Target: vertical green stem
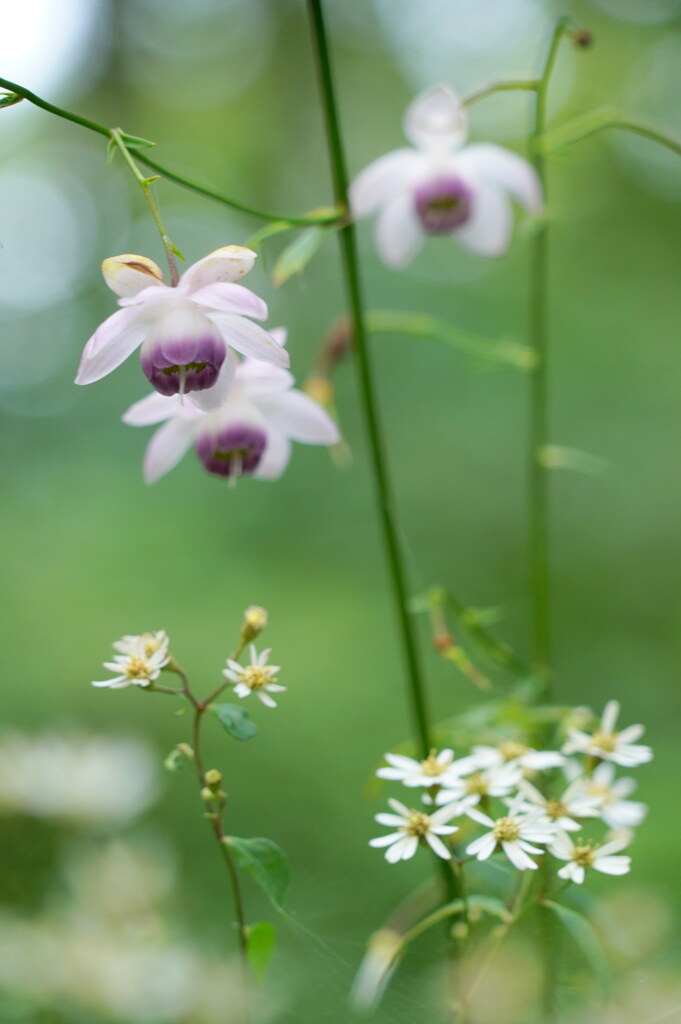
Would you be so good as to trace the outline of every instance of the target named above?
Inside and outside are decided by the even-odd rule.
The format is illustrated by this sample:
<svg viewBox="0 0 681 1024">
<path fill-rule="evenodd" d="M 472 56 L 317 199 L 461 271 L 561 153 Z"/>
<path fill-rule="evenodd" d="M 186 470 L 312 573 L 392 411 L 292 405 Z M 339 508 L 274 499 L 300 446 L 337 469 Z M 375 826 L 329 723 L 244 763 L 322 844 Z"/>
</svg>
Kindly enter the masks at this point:
<svg viewBox="0 0 681 1024">
<path fill-rule="evenodd" d="M 373 472 L 377 493 L 380 521 L 388 562 L 392 589 L 398 618 L 407 673 L 409 700 L 415 727 L 424 758 L 429 753 L 430 742 L 424 683 L 418 654 L 414 625 L 407 608 L 408 595 L 404 560 L 399 539 L 368 347 L 359 274 L 355 229 L 350 221 L 339 233 L 344 275 L 354 330 L 355 361 L 358 373 L 360 396 L 364 412 Z M 338 205 L 347 209 L 348 179 L 321 0 L 307 0 L 316 55 L 327 133 L 335 198 Z"/>
</svg>

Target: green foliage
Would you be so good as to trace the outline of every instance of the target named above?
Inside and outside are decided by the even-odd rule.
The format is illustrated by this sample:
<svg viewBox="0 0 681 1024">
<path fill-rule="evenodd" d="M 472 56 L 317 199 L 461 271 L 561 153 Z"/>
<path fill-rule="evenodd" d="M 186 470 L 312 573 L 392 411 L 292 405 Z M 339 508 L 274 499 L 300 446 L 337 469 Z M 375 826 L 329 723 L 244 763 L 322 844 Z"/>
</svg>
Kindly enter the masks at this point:
<svg viewBox="0 0 681 1024">
<path fill-rule="evenodd" d="M 262 837 L 247 839 L 230 836 L 223 839 L 233 853 L 239 866 L 253 878 L 278 910 L 283 910 L 283 901 L 290 882 L 290 871 L 286 856 L 281 848 L 271 840 Z"/>
<path fill-rule="evenodd" d="M 296 274 L 301 273 L 308 263 L 317 252 L 328 235 L 336 229 L 328 226 L 314 226 L 303 231 L 284 249 L 276 263 L 273 273 L 273 281 L 276 287 L 280 287 Z"/>
<path fill-rule="evenodd" d="M 276 931 L 273 925 L 267 921 L 261 921 L 248 927 L 247 946 L 247 953 L 249 962 L 254 975 L 258 981 L 262 981 L 266 974 L 274 953 L 276 944 Z"/>
<path fill-rule="evenodd" d="M 542 905 L 554 913 L 564 926 L 583 953 L 599 982 L 605 997 L 609 993 L 612 982 L 612 971 L 600 938 L 588 919 L 578 911 L 550 900 L 545 900 Z"/>
<path fill-rule="evenodd" d="M 210 709 L 220 722 L 224 729 L 234 738 L 243 741 L 253 738 L 257 731 L 257 725 L 251 720 L 247 710 L 237 705 L 222 703 L 221 704 L 211 705 Z"/>
</svg>

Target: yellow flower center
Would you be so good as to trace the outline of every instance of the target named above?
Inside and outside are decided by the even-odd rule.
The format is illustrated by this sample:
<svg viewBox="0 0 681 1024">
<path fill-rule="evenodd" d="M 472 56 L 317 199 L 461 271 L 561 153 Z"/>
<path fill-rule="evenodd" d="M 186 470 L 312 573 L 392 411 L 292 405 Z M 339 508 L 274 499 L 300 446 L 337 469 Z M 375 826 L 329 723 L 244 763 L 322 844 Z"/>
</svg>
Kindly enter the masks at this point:
<svg viewBox="0 0 681 1024">
<path fill-rule="evenodd" d="M 545 805 L 545 811 L 547 816 L 555 820 L 562 817 L 566 814 L 566 808 L 564 804 L 556 800 L 548 800 Z"/>
<path fill-rule="evenodd" d="M 488 783 L 480 770 L 470 775 L 465 781 L 465 791 L 467 794 L 485 796 L 488 792 Z"/>
<path fill-rule="evenodd" d="M 524 744 L 517 741 L 510 740 L 501 742 L 497 748 L 504 761 L 510 761 L 520 757 L 527 753 L 529 748 Z"/>
<path fill-rule="evenodd" d="M 258 690 L 263 688 L 266 684 L 276 681 L 276 677 L 272 675 L 271 669 L 267 666 L 252 665 L 244 668 L 241 673 L 243 682 L 252 690 Z"/>
<path fill-rule="evenodd" d="M 592 740 L 593 745 L 606 752 L 613 752 L 616 750 L 617 742 L 617 733 L 608 734 L 597 730 L 593 735 Z"/>
<path fill-rule="evenodd" d="M 593 865 L 595 858 L 595 851 L 597 847 L 593 845 L 591 841 L 583 845 L 575 845 L 571 855 L 571 858 L 574 862 L 583 867 L 589 867 Z"/>
<path fill-rule="evenodd" d="M 437 759 L 435 750 L 431 750 L 428 757 L 425 760 L 421 761 L 421 767 L 423 774 L 429 777 L 436 777 L 442 774 L 448 766 L 447 764 L 440 764 Z"/>
<path fill-rule="evenodd" d="M 591 782 L 587 787 L 586 791 L 588 795 L 602 799 L 604 804 L 609 804 L 615 802 L 615 796 L 608 786 Z"/>
<path fill-rule="evenodd" d="M 143 647 L 145 655 L 149 657 L 160 649 L 161 643 L 158 638 L 155 637 L 151 634 L 143 634 L 142 638 L 143 642 Z"/>
<path fill-rule="evenodd" d="M 145 679 L 149 679 L 149 667 L 146 660 L 136 655 L 131 655 L 128 661 L 125 671 L 128 678 Z"/>
<path fill-rule="evenodd" d="M 493 831 L 493 835 L 498 842 L 511 842 L 520 838 L 521 832 L 519 825 L 510 818 L 505 817 L 498 820 L 495 824 Z"/>
<path fill-rule="evenodd" d="M 403 828 L 408 835 L 415 836 L 419 838 L 423 837 L 428 833 L 430 825 L 430 819 L 428 815 L 418 810 L 413 809 L 409 811 L 409 815 Z"/>
</svg>

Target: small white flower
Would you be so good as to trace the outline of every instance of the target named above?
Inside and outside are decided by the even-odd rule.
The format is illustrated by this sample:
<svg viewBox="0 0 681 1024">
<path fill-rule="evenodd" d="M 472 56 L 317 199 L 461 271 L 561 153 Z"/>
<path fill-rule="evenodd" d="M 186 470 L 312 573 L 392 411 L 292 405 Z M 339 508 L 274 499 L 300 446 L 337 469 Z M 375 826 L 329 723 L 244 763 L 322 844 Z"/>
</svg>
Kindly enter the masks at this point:
<svg viewBox="0 0 681 1024">
<path fill-rule="evenodd" d="M 522 773 L 518 765 L 512 763 L 486 769 L 473 771 L 464 777 L 455 773 L 458 766 L 467 758 L 454 763 L 451 771 L 443 777 L 442 788 L 435 799 L 437 804 L 457 802 L 462 810 L 479 804 L 483 797 L 505 797 L 518 788 Z"/>
<path fill-rule="evenodd" d="M 483 745 L 473 746 L 471 755 L 456 763 L 463 768 L 469 765 L 474 769 L 484 769 L 498 767 L 507 764 L 517 765 L 521 770 L 530 772 L 546 770 L 562 766 L 565 762 L 565 757 L 557 751 L 538 751 L 531 748 L 521 741 L 513 740 L 503 740 L 497 746 Z"/>
<path fill-rule="evenodd" d="M 147 633 L 137 636 L 127 635 L 112 645 L 119 653 L 114 656 L 112 661 L 104 663 L 104 667 L 115 674 L 114 678 L 92 682 L 92 686 L 116 689 L 134 685 L 146 687 L 158 678 L 162 669 L 167 665 L 170 659 L 168 654 L 169 640 L 164 630 L 153 633 Z"/>
<path fill-rule="evenodd" d="M 451 765 L 454 759 L 454 752 L 450 749 L 444 749 L 438 753 L 432 749 L 427 759 L 419 761 L 404 755 L 387 753 L 384 756 L 389 766 L 380 768 L 375 772 L 379 778 L 401 782 L 408 787 L 431 787 L 440 785 L 444 774 Z"/>
<path fill-rule="evenodd" d="M 632 859 L 628 856 L 614 856 L 627 846 L 630 840 L 630 836 L 614 839 L 604 845 L 594 844 L 590 841 L 584 842 L 578 838 L 576 842 L 564 832 L 558 832 L 550 847 L 550 852 L 559 859 L 568 862 L 558 872 L 559 877 L 580 884 L 584 881 L 586 870 L 592 868 L 602 873 L 613 875 L 622 875 L 629 872 Z"/>
<path fill-rule="evenodd" d="M 314 445 L 333 445 L 341 439 L 336 425 L 327 412 L 310 397 L 293 387 L 294 379 L 288 371 L 277 366 L 269 366 L 255 359 L 245 359 L 236 367 L 229 392 L 217 409 L 202 411 L 191 401 L 182 402 L 180 396 L 167 397 L 154 393 L 132 405 L 123 416 L 124 422 L 135 427 L 163 423 L 153 436 L 147 448 L 144 460 L 144 475 L 147 483 L 153 483 L 174 467 L 194 443 L 200 461 L 209 473 L 233 480 L 244 474 L 263 479 L 277 479 L 284 471 L 290 458 L 292 441 Z M 283 348 L 287 335 L 283 329 L 275 329 L 272 333 L 273 344 Z"/>
<path fill-rule="evenodd" d="M 571 772 L 575 769 L 579 771 L 570 788 L 577 792 L 581 791 L 585 799 L 594 801 L 598 810 L 597 815 L 611 828 L 630 828 L 640 825 L 647 813 L 646 803 L 627 799 L 636 788 L 636 780 L 627 777 L 615 780 L 615 766 L 610 762 L 602 761 L 594 770 L 591 776 L 581 775 L 581 770 L 569 762 Z"/>
<path fill-rule="evenodd" d="M 599 817 L 599 800 L 594 796 L 590 797 L 579 782 L 569 786 L 562 796 L 558 798 L 547 797 L 526 780 L 521 780 L 520 785 L 520 791 L 526 799 L 525 810 L 541 809 L 543 819 L 555 825 L 559 830 L 568 831 L 579 831 L 581 827 L 577 819 Z"/>
<path fill-rule="evenodd" d="M 644 732 L 644 726 L 639 724 L 628 727 L 618 733 L 615 728 L 620 709 L 619 702 L 613 700 L 606 704 L 601 720 L 599 728 L 591 735 L 579 730 L 571 729 L 563 749 L 565 754 L 581 753 L 627 767 L 634 767 L 652 761 L 653 753 L 649 746 L 635 744 Z"/>
<path fill-rule="evenodd" d="M 284 692 L 287 688 L 277 683 L 277 675 L 281 667 L 267 664 L 271 649 L 265 649 L 259 655 L 255 647 L 252 643 L 249 647 L 251 661 L 250 665 L 242 666 L 232 658 L 227 660 L 227 668 L 223 670 L 224 677 L 229 681 L 235 684 L 233 692 L 236 696 L 243 698 L 255 694 L 265 706 L 272 708 L 277 706 L 276 701 L 268 693 Z"/>
<path fill-rule="evenodd" d="M 404 148 L 388 153 L 370 164 L 353 181 L 350 191 L 351 210 L 358 220 L 378 212 L 375 234 L 376 246 L 384 262 L 391 267 L 402 268 L 411 260 L 427 235 L 449 235 L 478 255 L 492 257 L 501 256 L 508 249 L 513 227 L 512 198 L 534 213 L 540 212 L 542 205 L 541 184 L 532 166 L 518 155 L 491 143 L 463 146 L 468 133 L 467 114 L 457 95 L 447 86 L 441 85 L 424 92 L 414 100 L 407 110 L 403 130 L 415 148 Z"/>
<path fill-rule="evenodd" d="M 389 799 L 388 803 L 396 813 L 392 814 L 382 813 L 375 816 L 375 820 L 380 824 L 396 828 L 395 832 L 370 840 L 371 847 L 386 847 L 385 859 L 390 863 L 410 859 L 415 854 L 420 842 L 425 841 L 437 856 L 447 860 L 451 857 L 450 851 L 438 836 L 454 834 L 458 827 L 445 824 L 459 812 L 450 805 L 442 808 L 431 815 L 416 809 L 410 809 L 395 799 Z"/>
<path fill-rule="evenodd" d="M 486 860 L 500 847 L 518 870 L 535 870 L 539 867 L 529 854 L 543 854 L 544 850 L 532 844 L 537 843 L 548 844 L 556 834 L 555 826 L 547 823 L 540 812 L 526 813 L 522 811 L 522 794 L 509 808 L 507 815 L 495 820 L 475 808 L 469 808 L 466 812 L 472 819 L 488 827 L 490 831 L 473 841 L 467 848 L 466 852 L 481 861 Z"/>
<path fill-rule="evenodd" d="M 187 268 L 176 287 L 167 286 L 159 267 L 151 260 L 139 255 L 126 254 L 105 260 L 102 266 L 105 282 L 119 298 L 120 310 L 104 321 L 86 344 L 76 379 L 77 384 L 90 384 L 111 373 L 141 345 L 141 367 L 150 382 L 162 395 L 207 391 L 211 394 L 195 400 L 202 407 L 213 408 L 223 400 L 230 386 L 234 371 L 233 350 L 282 367 L 289 366 L 289 356 L 265 330 L 246 318 L 265 320 L 268 314 L 266 305 L 257 295 L 236 282 L 252 268 L 257 254 L 240 246 L 227 246 L 215 251 Z"/>
</svg>

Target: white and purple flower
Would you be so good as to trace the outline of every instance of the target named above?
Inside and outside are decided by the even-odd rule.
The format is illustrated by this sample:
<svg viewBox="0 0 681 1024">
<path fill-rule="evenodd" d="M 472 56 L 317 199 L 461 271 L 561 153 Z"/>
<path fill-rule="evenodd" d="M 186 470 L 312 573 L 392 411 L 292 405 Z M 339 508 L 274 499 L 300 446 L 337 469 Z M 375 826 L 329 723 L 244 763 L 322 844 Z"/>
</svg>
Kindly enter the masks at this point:
<svg viewBox="0 0 681 1024">
<path fill-rule="evenodd" d="M 350 205 L 355 219 L 362 219 L 377 213 L 375 240 L 380 256 L 389 267 L 402 268 L 414 257 L 426 235 L 450 236 L 481 257 L 501 256 L 509 247 L 513 226 L 512 198 L 536 215 L 542 210 L 542 193 L 539 179 L 530 164 L 518 155 L 494 144 L 464 145 L 468 132 L 467 113 L 459 98 L 448 86 L 440 85 L 421 94 L 408 107 L 404 121 L 404 132 L 414 147 L 395 150 L 374 161 L 355 178 L 350 188 Z"/>
<path fill-rule="evenodd" d="M 204 408 L 214 408 L 220 404 L 230 389 L 236 367 L 232 350 L 279 367 L 289 366 L 288 354 L 264 329 L 248 319 L 265 320 L 268 314 L 266 304 L 253 292 L 236 282 L 252 268 L 257 254 L 241 246 L 225 246 L 187 268 L 176 287 L 167 286 L 159 266 L 145 257 L 127 254 L 105 260 L 102 266 L 105 282 L 119 297 L 120 310 L 103 322 L 85 346 L 76 380 L 77 385 L 93 383 L 112 372 L 139 347 L 142 368 L 149 381 L 161 395 L 210 392 L 195 400 Z"/>
<path fill-rule="evenodd" d="M 147 483 L 153 483 L 175 466 L 193 444 L 201 462 L 209 473 L 235 480 L 243 474 L 263 479 L 276 479 L 283 473 L 290 458 L 292 441 L 315 445 L 333 445 L 341 439 L 336 425 L 327 412 L 307 395 L 293 387 L 294 380 L 291 374 L 280 366 L 268 365 L 257 359 L 248 358 L 237 364 L 229 392 L 218 408 L 208 411 L 197 408 L 194 401 L 182 401 L 181 396 L 166 397 L 153 393 L 133 405 L 123 416 L 124 422 L 135 427 L 163 423 L 148 445 L 144 461 L 144 473 Z M 273 345 L 284 352 L 285 332 L 278 328 L 269 336 Z"/>
</svg>

